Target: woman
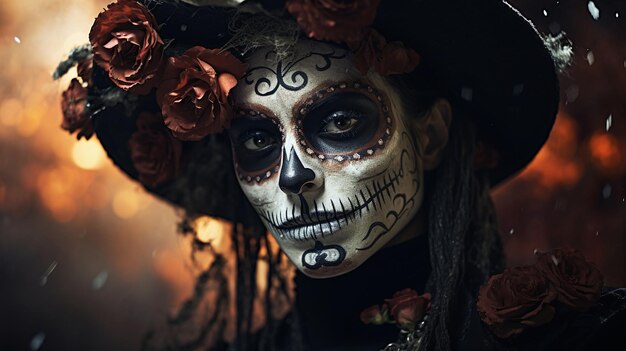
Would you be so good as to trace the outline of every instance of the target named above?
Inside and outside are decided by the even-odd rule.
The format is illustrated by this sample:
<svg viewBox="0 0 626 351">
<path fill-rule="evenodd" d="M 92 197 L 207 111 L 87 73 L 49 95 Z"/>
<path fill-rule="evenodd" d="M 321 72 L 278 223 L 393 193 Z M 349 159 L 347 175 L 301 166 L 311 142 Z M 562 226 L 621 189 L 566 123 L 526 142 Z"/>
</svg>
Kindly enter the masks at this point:
<svg viewBox="0 0 626 351">
<path fill-rule="evenodd" d="M 325 1 L 301 0 L 246 2 L 235 9 L 190 6 L 179 2 L 119 0 L 98 16 L 90 33 L 91 49 L 77 50 L 72 58 L 79 62 L 79 77 L 65 94 L 64 128 L 89 138 L 94 130 L 113 162 L 152 192 L 184 208 L 189 216 L 207 214 L 233 222 L 233 247 L 237 255 L 236 336 L 230 343 L 234 349 L 378 350 L 383 348 L 405 350 L 586 348 L 610 341 L 625 312 L 621 290 L 600 298 L 602 275 L 577 253 L 565 250 L 538 255 L 538 265 L 502 271 L 502 255 L 489 188 L 526 166 L 545 141 L 554 121 L 559 99 L 557 71 L 568 62 L 568 49 L 556 40 L 539 36 L 530 23 L 505 3 L 496 0 L 466 1 Z M 219 348 L 225 319 L 232 318 L 226 304 L 229 296 L 223 258 L 216 252 L 212 265 L 198 280 L 195 295 L 171 322 L 176 326 L 188 320 L 209 285 L 218 296 L 209 319 L 196 339 L 174 348 L 198 348 L 211 338 L 211 347 Z M 286 316 L 272 312 L 290 296 L 288 277 L 278 269 L 283 252 L 296 268 L 295 301 Z M 252 330 L 257 296 L 264 298 L 265 324 L 260 331 Z M 268 262 L 267 289 L 259 289 L 256 280 L 259 262 Z M 273 251 L 267 230 L 281 248 Z M 196 241 L 197 248 L 211 249 L 210 245 Z M 93 72 L 87 69 L 93 53 Z"/>
</svg>

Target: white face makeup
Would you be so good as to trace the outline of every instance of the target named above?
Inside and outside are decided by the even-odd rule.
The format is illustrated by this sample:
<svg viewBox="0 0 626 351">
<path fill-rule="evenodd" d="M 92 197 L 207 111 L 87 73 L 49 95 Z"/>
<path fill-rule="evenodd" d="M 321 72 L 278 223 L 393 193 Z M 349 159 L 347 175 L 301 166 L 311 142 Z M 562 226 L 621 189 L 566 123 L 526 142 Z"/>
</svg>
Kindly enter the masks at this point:
<svg viewBox="0 0 626 351">
<path fill-rule="evenodd" d="M 232 93 L 235 104 L 235 116 L 230 131 L 235 167 L 242 189 L 268 229 L 275 237 L 283 250 L 300 271 L 312 277 L 332 277 L 355 269 L 402 230 L 418 211 L 423 197 L 423 170 L 411 136 L 405 128 L 394 92 L 384 86 L 376 86 L 357 71 L 351 63 L 349 53 L 338 47 L 309 40 L 299 42 L 295 55 L 288 60 L 276 62 L 272 51 L 260 49 L 247 61 L 249 70 Z"/>
</svg>

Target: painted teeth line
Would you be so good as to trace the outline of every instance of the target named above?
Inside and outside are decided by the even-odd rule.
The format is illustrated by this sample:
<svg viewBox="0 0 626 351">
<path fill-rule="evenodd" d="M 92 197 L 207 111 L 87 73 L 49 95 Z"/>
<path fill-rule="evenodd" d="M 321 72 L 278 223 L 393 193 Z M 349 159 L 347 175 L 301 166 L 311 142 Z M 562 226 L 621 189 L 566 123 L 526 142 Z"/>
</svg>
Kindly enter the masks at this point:
<svg viewBox="0 0 626 351">
<path fill-rule="evenodd" d="M 292 204 L 291 217 L 287 208 L 283 214 L 281 210 L 278 214 L 264 210 L 261 215 L 272 228 L 274 233 L 280 236 L 299 241 L 316 240 L 318 236 L 325 237 L 324 225 L 331 236 L 334 231 L 330 223 L 336 221 L 338 226 L 337 230 L 353 221 L 357 221 L 357 211 L 358 218 L 362 218 L 364 212 L 371 212 L 370 205 L 377 211 L 386 202 L 385 195 L 390 200 L 395 193 L 395 187 L 400 183 L 400 179 L 404 177 L 404 171 L 396 172 L 395 170 L 384 175 L 379 179 L 372 180 L 370 184 L 365 186 L 366 194 L 361 189 L 354 197 L 354 201 L 349 196 L 347 199 L 350 206 L 348 211 L 342 199 L 337 200 L 342 211 L 338 213 L 335 201 L 331 199 L 330 203 L 332 210 L 331 216 L 325 204 L 321 203 L 323 216 L 320 215 L 319 206 L 313 199 L 313 206 L 315 210 L 313 213 L 306 213 L 296 216 L 296 207 Z M 293 222 L 296 227 L 286 228 L 277 223 Z"/>
</svg>

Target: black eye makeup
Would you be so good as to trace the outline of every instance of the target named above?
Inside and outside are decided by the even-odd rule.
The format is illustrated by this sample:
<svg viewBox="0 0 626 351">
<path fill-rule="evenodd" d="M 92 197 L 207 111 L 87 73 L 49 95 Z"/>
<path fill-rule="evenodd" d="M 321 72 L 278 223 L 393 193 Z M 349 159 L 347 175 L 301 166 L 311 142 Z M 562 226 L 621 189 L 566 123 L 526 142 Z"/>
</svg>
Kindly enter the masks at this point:
<svg viewBox="0 0 626 351">
<path fill-rule="evenodd" d="M 322 160 L 331 159 L 340 162 L 350 159 L 358 159 L 374 154 L 377 149 L 383 148 L 392 130 L 392 121 L 389 115 L 389 110 L 382 96 L 374 88 L 367 84 L 359 82 L 336 84 L 316 92 L 300 106 L 296 114 L 296 126 L 299 142 L 303 146 L 308 154 Z"/>
<path fill-rule="evenodd" d="M 229 133 L 237 170 L 240 179 L 250 182 L 260 182 L 270 177 L 278 171 L 281 153 L 281 149 L 284 137 L 284 131 L 279 122 L 275 118 L 253 110 L 243 109 L 238 109 L 229 129 Z"/>
</svg>

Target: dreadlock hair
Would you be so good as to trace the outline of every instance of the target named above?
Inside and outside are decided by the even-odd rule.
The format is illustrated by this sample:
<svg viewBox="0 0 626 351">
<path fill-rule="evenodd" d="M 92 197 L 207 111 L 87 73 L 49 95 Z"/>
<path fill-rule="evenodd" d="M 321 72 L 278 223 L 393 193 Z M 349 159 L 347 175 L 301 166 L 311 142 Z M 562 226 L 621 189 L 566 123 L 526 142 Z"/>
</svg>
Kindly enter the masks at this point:
<svg viewBox="0 0 626 351">
<path fill-rule="evenodd" d="M 487 172 L 474 169 L 474 152 L 478 137 L 471 117 L 453 104 L 453 117 L 449 132 L 449 140 L 440 164 L 435 170 L 425 174 L 425 198 L 422 206 L 427 210 L 427 224 L 431 269 L 426 290 L 432 293 L 433 302 L 424 337 L 420 347 L 424 350 L 449 350 L 459 348 L 452 340 L 462 340 L 474 309 L 479 286 L 491 275 L 503 269 L 502 247 L 497 227 L 495 210 L 490 194 L 489 176 Z M 428 114 L 437 100 L 447 95 L 436 88 L 432 81 L 418 70 L 410 75 L 392 76 L 387 79 L 401 98 L 406 122 L 414 135 L 419 135 L 423 118 Z"/>
<path fill-rule="evenodd" d="M 476 174 L 473 169 L 475 133 L 470 122 L 466 119 L 455 117 L 450 130 L 450 140 L 440 165 L 430 176 L 427 194 L 429 249 L 432 269 L 426 289 L 433 294 L 433 304 L 423 344 L 426 350 L 449 350 L 457 347 L 450 340 L 462 340 L 473 310 L 478 289 L 491 273 L 500 269 L 502 265 L 502 250 L 495 220 L 495 211 L 489 193 L 489 185 L 486 175 Z"/>
</svg>

